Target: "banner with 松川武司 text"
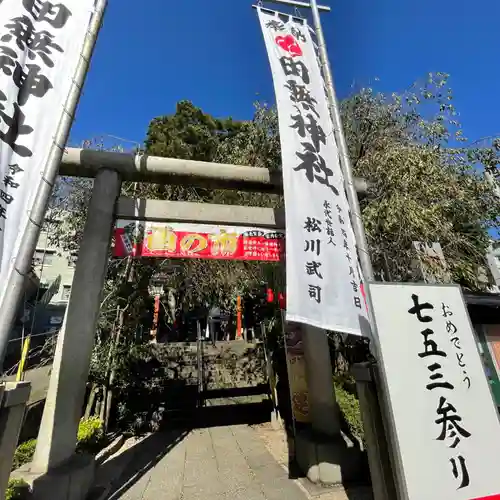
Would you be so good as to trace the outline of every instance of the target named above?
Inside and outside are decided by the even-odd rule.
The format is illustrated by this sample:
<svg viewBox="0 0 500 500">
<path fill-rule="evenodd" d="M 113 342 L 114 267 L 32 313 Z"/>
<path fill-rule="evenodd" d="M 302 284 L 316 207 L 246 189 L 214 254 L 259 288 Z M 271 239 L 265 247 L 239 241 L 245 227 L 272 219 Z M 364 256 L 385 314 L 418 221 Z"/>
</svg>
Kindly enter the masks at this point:
<svg viewBox="0 0 500 500">
<path fill-rule="evenodd" d="M 7 291 L 7 287 L 36 196 L 39 189 L 47 162 L 61 118 L 65 112 L 64 107 L 73 83 L 94 6 L 96 0 L 1 0 L 0 5 L 0 308 Z"/>
<path fill-rule="evenodd" d="M 356 247 L 338 154 L 324 84 L 309 27 L 306 21 L 265 9 L 257 8 L 270 63 L 278 108 L 286 218 L 286 242 L 287 320 L 307 324 L 324 329 L 357 335 L 361 335 L 361 323 L 366 316 L 366 309 Z"/>
</svg>

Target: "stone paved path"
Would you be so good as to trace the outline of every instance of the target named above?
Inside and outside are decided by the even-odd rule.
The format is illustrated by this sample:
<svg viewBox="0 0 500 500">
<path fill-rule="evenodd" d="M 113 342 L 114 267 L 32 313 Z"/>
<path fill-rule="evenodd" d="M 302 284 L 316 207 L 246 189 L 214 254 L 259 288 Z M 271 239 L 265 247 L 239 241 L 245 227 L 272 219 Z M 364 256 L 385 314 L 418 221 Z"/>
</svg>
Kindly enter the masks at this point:
<svg viewBox="0 0 500 500">
<path fill-rule="evenodd" d="M 119 478 L 113 485 L 108 500 L 120 499 L 125 500 L 306 500 L 307 496 L 293 480 L 288 479 L 287 473 L 276 461 L 268 451 L 256 432 L 250 427 L 244 425 L 192 430 L 188 433 L 172 432 L 151 435 L 128 451 L 127 464 Z"/>
</svg>

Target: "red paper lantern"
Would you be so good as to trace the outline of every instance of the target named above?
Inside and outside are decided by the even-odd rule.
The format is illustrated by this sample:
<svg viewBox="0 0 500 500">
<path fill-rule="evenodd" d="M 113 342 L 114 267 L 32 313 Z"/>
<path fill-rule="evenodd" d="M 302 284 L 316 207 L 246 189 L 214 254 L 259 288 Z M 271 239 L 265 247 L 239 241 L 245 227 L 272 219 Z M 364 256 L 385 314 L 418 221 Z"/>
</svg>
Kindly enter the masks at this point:
<svg viewBox="0 0 500 500">
<path fill-rule="evenodd" d="M 270 288 L 268 288 L 267 291 L 267 302 L 270 303 L 274 302 L 274 294 L 272 289 Z"/>
<path fill-rule="evenodd" d="M 286 308 L 286 300 L 285 296 L 281 291 L 278 296 L 278 300 L 280 307 L 281 310 L 285 310 Z"/>
</svg>

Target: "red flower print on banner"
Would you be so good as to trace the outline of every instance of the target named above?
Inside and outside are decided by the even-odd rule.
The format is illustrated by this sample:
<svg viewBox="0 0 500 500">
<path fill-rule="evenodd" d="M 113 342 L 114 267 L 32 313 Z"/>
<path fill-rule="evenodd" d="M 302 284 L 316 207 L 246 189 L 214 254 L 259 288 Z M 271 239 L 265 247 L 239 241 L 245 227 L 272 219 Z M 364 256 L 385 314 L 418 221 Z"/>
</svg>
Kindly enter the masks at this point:
<svg viewBox="0 0 500 500">
<path fill-rule="evenodd" d="M 302 50 L 297 41 L 292 35 L 287 35 L 285 36 L 277 36 L 275 39 L 276 44 L 291 55 L 293 57 L 298 56 L 302 56 Z"/>
</svg>

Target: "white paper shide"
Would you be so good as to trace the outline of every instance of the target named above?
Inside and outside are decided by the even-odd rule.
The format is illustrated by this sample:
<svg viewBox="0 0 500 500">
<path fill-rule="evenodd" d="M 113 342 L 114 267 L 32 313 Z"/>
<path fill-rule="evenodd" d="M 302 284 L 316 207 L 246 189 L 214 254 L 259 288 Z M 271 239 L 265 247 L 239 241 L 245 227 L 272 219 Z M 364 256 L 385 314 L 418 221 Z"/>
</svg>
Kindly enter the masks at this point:
<svg viewBox="0 0 500 500">
<path fill-rule="evenodd" d="M 400 460 L 399 475 L 408 500 L 482 500 L 500 494 L 500 478 L 498 474 L 498 446 L 497 439 L 500 434 L 500 424 L 466 308 L 458 286 L 435 286 L 416 284 L 369 284 L 380 345 L 380 365 L 385 369 L 390 407 L 394 420 L 396 442 Z"/>
<path fill-rule="evenodd" d="M 284 184 L 286 223 L 287 320 L 304 323 L 321 328 L 360 335 L 360 318 L 365 317 L 366 310 L 356 248 L 338 155 L 322 77 L 308 22 L 259 8 L 258 13 L 270 62 L 278 108 Z"/>
<path fill-rule="evenodd" d="M 41 182 L 43 173 L 75 74 L 94 5 L 94 0 L 62 0 L 53 2 L 44 0 L 1 0 L 0 5 L 0 304 L 6 292 L 5 288 L 12 271 L 21 240 L 28 222 L 28 217 Z"/>
</svg>

